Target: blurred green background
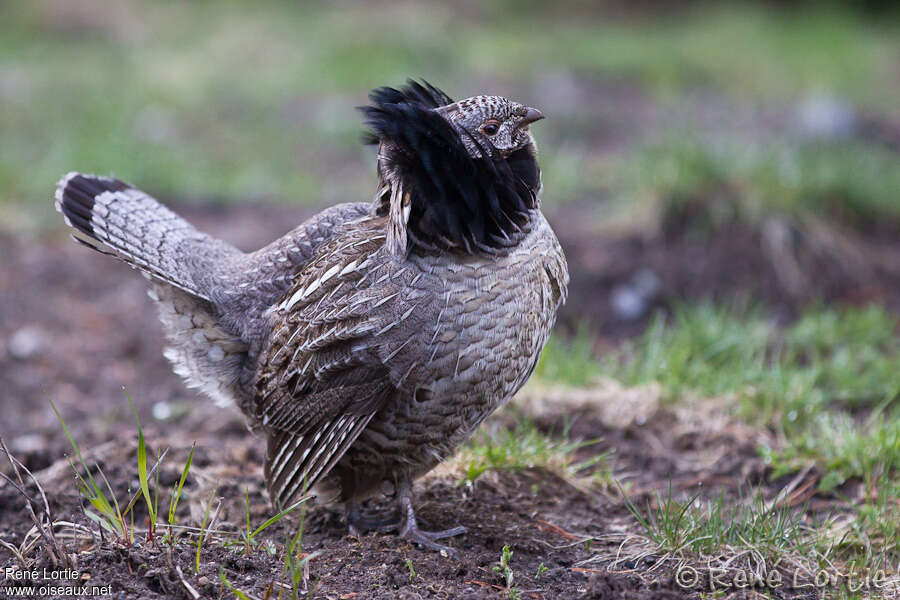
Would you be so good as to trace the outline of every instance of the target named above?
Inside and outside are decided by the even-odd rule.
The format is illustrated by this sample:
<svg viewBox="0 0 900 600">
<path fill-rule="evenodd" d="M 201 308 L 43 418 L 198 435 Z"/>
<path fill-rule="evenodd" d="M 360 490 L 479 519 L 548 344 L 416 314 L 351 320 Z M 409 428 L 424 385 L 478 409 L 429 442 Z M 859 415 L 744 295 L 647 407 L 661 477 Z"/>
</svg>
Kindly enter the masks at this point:
<svg viewBox="0 0 900 600">
<path fill-rule="evenodd" d="M 405 2 L 343 3 L 241 2 L 170 2 L 54 0 L 0 3 L 0 210 L 6 224 L 39 224 L 53 218 L 49 200 L 55 180 L 69 170 L 112 173 L 168 200 L 231 202 L 271 201 L 319 205 L 368 198 L 373 184 L 372 156 L 358 143 L 362 126 L 355 110 L 372 87 L 401 84 L 408 77 L 424 77 L 457 98 L 486 92 L 508 95 L 541 108 L 549 118 L 536 128 L 545 176 L 545 203 L 588 202 L 603 211 L 633 211 L 652 200 L 689 196 L 712 185 L 728 184 L 743 212 L 825 209 L 856 218 L 900 218 L 900 172 L 897 168 L 900 127 L 900 23 L 892 12 L 863 10 L 852 4 L 782 3 L 675 3 Z"/>
</svg>

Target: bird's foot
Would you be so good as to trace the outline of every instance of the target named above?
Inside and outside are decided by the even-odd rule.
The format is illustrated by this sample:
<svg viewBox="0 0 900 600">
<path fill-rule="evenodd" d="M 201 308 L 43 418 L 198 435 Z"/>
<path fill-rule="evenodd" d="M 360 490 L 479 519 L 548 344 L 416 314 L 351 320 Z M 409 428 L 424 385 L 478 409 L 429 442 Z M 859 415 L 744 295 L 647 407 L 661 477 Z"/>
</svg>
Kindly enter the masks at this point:
<svg viewBox="0 0 900 600">
<path fill-rule="evenodd" d="M 400 512 L 404 517 L 402 527 L 399 532 L 400 537 L 423 547 L 451 557 L 457 558 L 457 551 L 453 547 L 437 543 L 435 541 L 467 533 L 467 528 L 459 526 L 445 530 L 431 532 L 419 529 L 411 501 L 411 482 L 407 480 L 401 482 L 398 491 L 398 497 Z"/>
<path fill-rule="evenodd" d="M 351 504 L 347 509 L 347 520 L 350 533 L 354 535 L 361 535 L 372 531 L 381 532 L 400 531 L 402 524 L 401 514 L 398 508 L 386 513 L 364 514 L 357 504 Z"/>
<path fill-rule="evenodd" d="M 452 537 L 466 533 L 467 529 L 462 526 L 455 527 L 450 529 L 432 532 L 421 530 L 414 523 L 412 527 L 406 526 L 401 530 L 400 537 L 428 549 L 442 553 L 455 558 L 457 556 L 457 552 L 455 548 L 445 545 L 437 543 L 436 540 Z"/>
</svg>

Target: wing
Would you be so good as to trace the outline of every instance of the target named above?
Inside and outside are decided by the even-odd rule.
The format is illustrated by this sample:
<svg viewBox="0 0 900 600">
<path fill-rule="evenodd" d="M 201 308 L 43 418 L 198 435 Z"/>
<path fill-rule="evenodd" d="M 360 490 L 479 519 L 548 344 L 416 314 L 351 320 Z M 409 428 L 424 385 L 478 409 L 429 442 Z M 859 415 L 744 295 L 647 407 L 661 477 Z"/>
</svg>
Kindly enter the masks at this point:
<svg viewBox="0 0 900 600">
<path fill-rule="evenodd" d="M 293 269 L 301 268 L 317 256 L 323 246 L 349 224 L 364 219 L 371 211 L 371 203 L 345 203 L 330 207 L 314 215 L 285 235 L 257 251 L 240 256 L 232 267 L 234 271 L 242 273 L 241 282 L 252 286 L 253 293 L 241 293 L 228 298 L 230 312 L 242 316 L 240 320 L 246 322 L 248 314 L 259 315 L 279 301 L 292 285 Z"/>
<path fill-rule="evenodd" d="M 295 279 L 295 283 L 273 311 L 273 332 L 261 359 L 257 377 L 256 418 L 268 434 L 266 477 L 273 502 L 285 506 L 325 476 L 353 443 L 379 409 L 401 392 L 402 380 L 396 373 L 396 358 L 403 345 L 397 336 L 385 335 L 414 311 L 405 308 L 409 294 L 401 294 L 404 278 L 395 276 L 395 265 L 384 250 L 384 219 L 377 218 L 355 224 L 322 245 Z"/>
<path fill-rule="evenodd" d="M 279 423 L 268 427 L 268 444 L 265 471 L 265 476 L 271 497 L 276 506 L 285 507 L 300 497 L 330 471 L 361 433 L 380 407 L 398 391 L 390 383 L 386 374 L 373 369 L 362 371 L 371 383 L 346 386 L 339 385 L 319 393 L 309 394 L 301 398 L 283 397 L 269 407 L 276 421 L 280 415 L 295 414 L 298 407 L 311 407 L 326 408 L 327 415 L 304 420 L 307 426 L 303 429 Z M 345 407 L 336 411 L 333 407 Z"/>
</svg>

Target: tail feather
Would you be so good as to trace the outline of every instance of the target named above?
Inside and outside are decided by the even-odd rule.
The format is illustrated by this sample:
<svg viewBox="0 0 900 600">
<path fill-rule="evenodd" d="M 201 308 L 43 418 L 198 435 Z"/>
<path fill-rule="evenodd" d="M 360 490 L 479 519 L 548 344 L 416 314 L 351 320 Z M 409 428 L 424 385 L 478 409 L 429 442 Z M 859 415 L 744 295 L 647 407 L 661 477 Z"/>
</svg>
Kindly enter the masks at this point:
<svg viewBox="0 0 900 600">
<path fill-rule="evenodd" d="M 74 231 L 73 237 L 79 242 L 103 253 L 114 255 L 155 278 L 175 286 L 201 298 L 209 300 L 213 281 L 215 264 L 225 257 L 238 253 L 235 248 L 200 232 L 186 221 L 143 192 L 117 179 L 71 172 L 58 182 L 54 204 Z"/>
</svg>

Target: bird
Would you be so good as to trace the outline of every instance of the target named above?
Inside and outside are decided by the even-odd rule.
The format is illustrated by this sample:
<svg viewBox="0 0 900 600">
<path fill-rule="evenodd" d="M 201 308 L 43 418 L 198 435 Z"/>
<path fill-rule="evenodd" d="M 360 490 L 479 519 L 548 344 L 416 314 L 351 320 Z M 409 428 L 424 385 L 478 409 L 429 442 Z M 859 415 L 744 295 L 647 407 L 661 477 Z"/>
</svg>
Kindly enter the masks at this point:
<svg viewBox="0 0 900 600">
<path fill-rule="evenodd" d="M 476 95 L 457 102 L 425 80 L 407 80 L 404 86 L 375 88 L 361 111 L 367 131 L 363 140 L 377 148 L 375 195 L 371 201 L 344 203 L 327 208 L 263 248 L 246 253 L 201 231 L 144 192 L 116 178 L 70 172 L 58 182 L 54 201 L 77 242 L 122 260 L 146 275 L 167 337 L 166 356 L 179 376 L 220 403 L 235 403 L 246 416 L 249 429 L 266 438 L 265 481 L 273 506 L 282 509 L 312 494 L 343 507 L 350 532 L 391 531 L 424 548 L 456 554 L 454 549 L 437 541 L 467 532 L 464 526 L 433 532 L 419 527 L 413 505 L 413 481 L 453 454 L 486 417 L 509 400 L 531 376 L 566 296 L 569 278 L 564 251 L 541 210 L 542 181 L 531 124 L 543 118 L 541 111 L 498 95 Z M 391 510 L 364 512 L 364 500 L 391 491 Z"/>
</svg>

